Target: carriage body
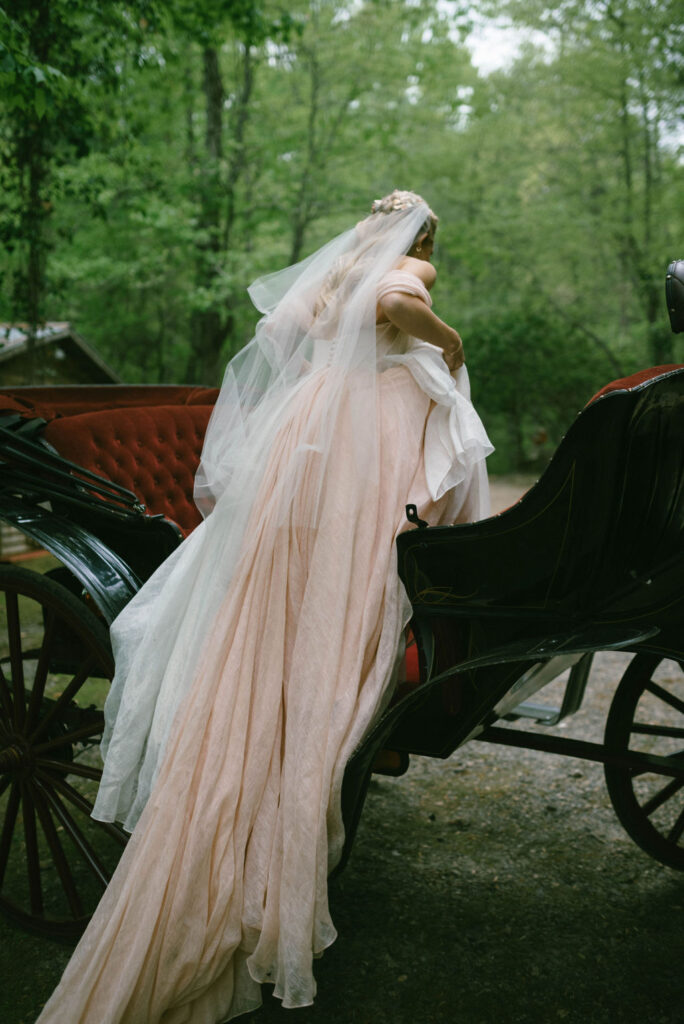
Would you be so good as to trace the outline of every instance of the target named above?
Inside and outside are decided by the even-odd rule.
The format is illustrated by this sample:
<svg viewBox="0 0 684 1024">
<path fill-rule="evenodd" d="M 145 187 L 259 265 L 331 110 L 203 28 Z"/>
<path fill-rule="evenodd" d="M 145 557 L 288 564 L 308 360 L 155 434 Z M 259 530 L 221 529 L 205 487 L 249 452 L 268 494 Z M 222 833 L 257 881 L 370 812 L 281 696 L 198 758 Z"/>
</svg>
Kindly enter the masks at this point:
<svg viewBox="0 0 684 1024">
<path fill-rule="evenodd" d="M 684 811 L 667 834 L 654 827 L 630 787 L 635 774 L 651 772 L 677 795 L 684 784 L 684 762 L 680 753 L 633 754 L 619 707 L 604 745 L 544 737 L 500 726 L 507 719 L 554 717 L 528 701 L 548 680 L 570 666 L 568 689 L 557 719 L 579 706 L 595 650 L 620 649 L 635 653 L 627 705 L 663 658 L 684 662 L 682 623 L 684 616 L 684 368 L 661 368 L 611 386 L 579 414 L 538 483 L 511 509 L 478 523 L 428 529 L 417 520 L 398 539 L 399 571 L 412 605 L 419 665 L 349 761 L 342 796 L 349 854 L 369 779 L 382 750 L 392 751 L 400 772 L 413 752 L 444 758 L 465 741 L 476 737 L 604 760 L 615 807 L 631 835 L 653 855 L 674 867 L 684 867 Z M 99 775 L 96 746 L 102 727 L 101 707 L 82 706 L 88 678 L 110 679 L 113 669 L 106 628 L 149 575 L 200 521 L 191 497 L 192 481 L 216 390 L 199 388 L 104 387 L 88 388 L 20 388 L 0 392 L 0 519 L 24 531 L 60 562 L 45 575 L 0 563 L 0 586 L 5 592 L 7 638 L 0 653 L 0 800 L 4 800 L 4 824 L 0 839 L 0 907 L 23 925 L 67 935 L 83 926 L 89 911 L 56 830 L 66 830 L 73 848 L 101 889 L 109 873 L 98 846 L 74 814 L 87 815 L 91 791 Z M 66 896 L 67 912 L 60 914 L 47 907 L 37 874 L 41 844 L 47 843 Z M 15 851 L 19 818 L 23 821 L 23 850 L 29 873 L 23 897 L 12 893 L 7 867 Z M 34 602 L 43 621 L 40 639 L 24 649 L 20 623 L 22 603 Z M 126 838 L 115 826 L 106 826 L 107 837 L 120 845 Z M 666 711 L 681 716 L 684 704 L 675 694 Z M 665 726 L 675 740 L 684 733 L 679 724 Z M 62 689 L 49 690 L 53 675 Z"/>
</svg>

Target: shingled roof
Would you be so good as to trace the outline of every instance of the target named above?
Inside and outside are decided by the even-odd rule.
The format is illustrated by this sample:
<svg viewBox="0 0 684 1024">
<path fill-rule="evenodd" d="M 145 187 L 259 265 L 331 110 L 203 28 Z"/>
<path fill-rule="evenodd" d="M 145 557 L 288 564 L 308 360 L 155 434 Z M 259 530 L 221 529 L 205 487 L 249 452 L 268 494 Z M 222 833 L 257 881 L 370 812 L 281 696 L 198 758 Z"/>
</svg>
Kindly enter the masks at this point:
<svg viewBox="0 0 684 1024">
<path fill-rule="evenodd" d="M 79 336 L 68 322 L 48 322 L 39 328 L 36 334 L 33 351 L 29 348 L 29 337 L 26 325 L 0 324 L 0 385 L 6 386 L 26 384 L 59 384 L 118 383 L 120 379 L 92 347 Z"/>
</svg>

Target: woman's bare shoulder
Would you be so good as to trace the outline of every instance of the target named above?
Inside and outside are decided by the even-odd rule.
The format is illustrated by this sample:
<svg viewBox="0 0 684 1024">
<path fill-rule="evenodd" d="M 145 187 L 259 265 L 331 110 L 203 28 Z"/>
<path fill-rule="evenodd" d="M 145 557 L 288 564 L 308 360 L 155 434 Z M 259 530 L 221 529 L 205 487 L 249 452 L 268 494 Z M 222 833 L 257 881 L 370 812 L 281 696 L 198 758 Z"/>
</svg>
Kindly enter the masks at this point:
<svg viewBox="0 0 684 1024">
<path fill-rule="evenodd" d="M 398 269 L 411 273 L 418 277 L 429 291 L 435 281 L 437 272 L 434 266 L 428 261 L 409 256 L 405 256 L 398 266 Z"/>
</svg>

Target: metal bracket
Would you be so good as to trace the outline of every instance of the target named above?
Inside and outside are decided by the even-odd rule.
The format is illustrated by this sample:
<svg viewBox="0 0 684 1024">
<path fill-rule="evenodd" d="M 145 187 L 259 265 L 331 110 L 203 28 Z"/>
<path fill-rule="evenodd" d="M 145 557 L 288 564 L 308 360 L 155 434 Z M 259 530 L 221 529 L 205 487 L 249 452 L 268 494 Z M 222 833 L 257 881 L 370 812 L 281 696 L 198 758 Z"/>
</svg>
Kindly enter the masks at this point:
<svg viewBox="0 0 684 1024">
<path fill-rule="evenodd" d="M 427 528 L 429 526 L 428 522 L 419 518 L 416 504 L 407 504 L 405 507 L 406 516 L 409 522 L 417 526 L 421 529 Z"/>
</svg>

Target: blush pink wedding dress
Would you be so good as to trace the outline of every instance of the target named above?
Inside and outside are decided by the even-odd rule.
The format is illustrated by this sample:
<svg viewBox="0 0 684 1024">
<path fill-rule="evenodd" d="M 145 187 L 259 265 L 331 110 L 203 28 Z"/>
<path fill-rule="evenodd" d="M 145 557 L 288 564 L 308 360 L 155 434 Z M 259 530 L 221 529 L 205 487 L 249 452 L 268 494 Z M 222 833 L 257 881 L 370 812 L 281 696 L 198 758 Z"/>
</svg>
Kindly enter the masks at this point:
<svg viewBox="0 0 684 1024">
<path fill-rule="evenodd" d="M 376 418 L 378 473 L 372 486 L 358 478 L 354 456 L 351 390 L 343 393 L 322 492 L 315 473 L 317 450 L 310 442 L 328 411 L 329 372 L 314 373 L 297 393 L 291 418 L 275 438 L 232 577 L 203 646 L 191 684 L 174 717 L 161 766 L 142 814 L 109 886 L 60 983 L 40 1017 L 39 1024 L 217 1024 L 261 1005 L 261 982 L 271 983 L 286 1008 L 310 1005 L 315 993 L 312 962 L 336 937 L 327 901 L 327 878 L 343 847 L 340 787 L 347 759 L 390 697 L 410 609 L 396 570 L 395 537 L 408 526 L 404 506 L 415 502 L 421 517 L 433 525 L 475 519 L 489 514 L 484 458 L 492 449 L 469 398 L 465 369 L 453 380 L 438 349 L 379 324 Z M 280 473 L 296 452 L 304 459 L 295 503 L 284 522 L 270 500 Z M 399 290 L 431 302 L 421 280 L 399 269 L 385 275 L 377 296 Z M 320 501 L 320 529 L 301 527 L 298 506 Z M 212 515 L 195 533 L 211 528 Z M 193 535 L 185 544 L 207 544 Z"/>
</svg>

